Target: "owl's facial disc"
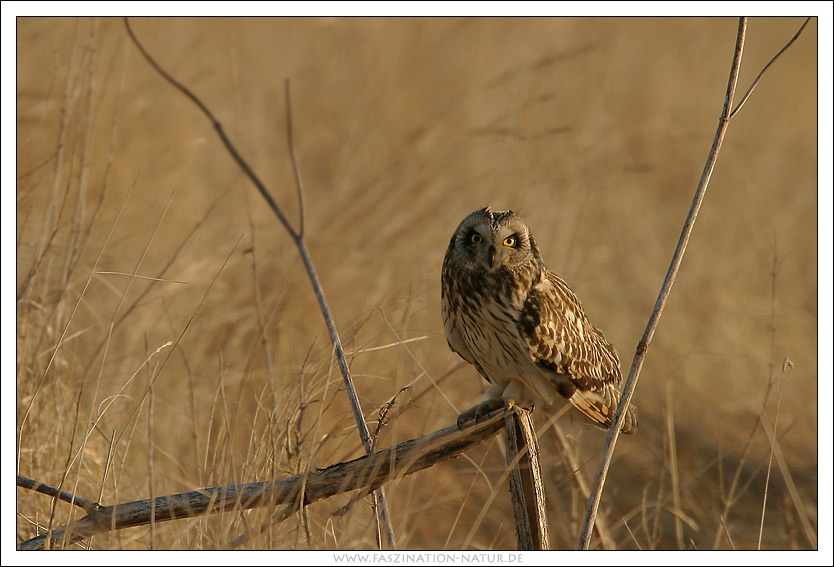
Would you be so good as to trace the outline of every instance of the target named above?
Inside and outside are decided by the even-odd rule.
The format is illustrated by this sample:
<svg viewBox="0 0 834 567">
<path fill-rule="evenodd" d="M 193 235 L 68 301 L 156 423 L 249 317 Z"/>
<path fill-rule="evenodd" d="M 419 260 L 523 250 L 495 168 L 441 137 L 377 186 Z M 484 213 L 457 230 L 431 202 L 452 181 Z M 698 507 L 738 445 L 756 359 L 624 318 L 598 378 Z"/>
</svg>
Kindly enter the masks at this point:
<svg viewBox="0 0 834 567">
<path fill-rule="evenodd" d="M 492 273 L 503 267 L 512 269 L 529 261 L 531 252 L 531 240 L 525 224 L 511 211 L 493 211 L 489 209 L 481 209 L 470 214 L 459 226 L 456 238 L 456 248 L 458 257 L 462 260 L 461 266 L 466 266 L 471 269 L 480 268 Z"/>
<path fill-rule="evenodd" d="M 523 236 L 513 231 L 511 227 L 502 226 L 496 228 L 483 224 L 472 228 L 464 235 L 463 242 L 468 255 L 475 265 L 479 265 L 488 272 L 494 272 L 503 266 L 511 267 L 522 260 L 524 252 L 521 247 L 525 241 Z"/>
</svg>

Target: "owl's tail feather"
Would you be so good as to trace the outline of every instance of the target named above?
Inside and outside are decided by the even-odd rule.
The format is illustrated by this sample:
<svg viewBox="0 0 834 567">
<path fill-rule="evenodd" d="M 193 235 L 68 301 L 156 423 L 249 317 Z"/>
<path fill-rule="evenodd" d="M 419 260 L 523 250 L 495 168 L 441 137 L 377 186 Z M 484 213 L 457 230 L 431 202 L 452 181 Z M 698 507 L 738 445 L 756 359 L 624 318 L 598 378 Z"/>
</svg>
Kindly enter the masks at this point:
<svg viewBox="0 0 834 567">
<path fill-rule="evenodd" d="M 568 398 L 569 402 L 592 420 L 594 424 L 605 429 L 609 429 L 613 422 L 614 415 L 620 402 L 620 391 L 612 384 L 607 384 L 603 391 L 582 391 L 577 388 Z M 625 434 L 630 434 L 636 432 L 638 425 L 637 411 L 634 404 L 630 404 L 626 412 L 620 431 Z"/>
</svg>

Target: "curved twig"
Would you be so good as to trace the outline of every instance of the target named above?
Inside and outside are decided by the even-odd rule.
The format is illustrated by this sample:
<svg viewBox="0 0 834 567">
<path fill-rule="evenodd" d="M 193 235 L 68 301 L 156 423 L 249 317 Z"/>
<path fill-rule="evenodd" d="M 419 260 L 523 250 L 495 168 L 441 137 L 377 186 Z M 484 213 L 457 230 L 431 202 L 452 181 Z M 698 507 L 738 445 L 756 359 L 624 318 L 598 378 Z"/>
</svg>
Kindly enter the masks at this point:
<svg viewBox="0 0 834 567">
<path fill-rule="evenodd" d="M 284 511 L 275 516 L 276 523 L 284 520 L 301 507 L 332 496 L 358 489 L 368 491 L 379 488 L 386 481 L 414 473 L 456 456 L 472 447 L 496 435 L 505 425 L 506 410 L 502 408 L 475 424 L 462 430 L 455 424 L 420 438 L 408 440 L 394 447 L 322 469 L 276 481 L 210 488 L 109 506 L 92 505 L 87 516 L 67 526 L 52 530 L 51 541 L 70 545 L 99 533 L 184 518 L 269 506 L 287 505 Z M 18 546 L 18 550 L 39 550 L 45 547 L 48 533 L 22 542 Z M 83 499 L 75 498 L 76 503 Z"/>
<path fill-rule="evenodd" d="M 793 37 L 770 61 L 762 70 L 748 89 L 736 107 L 730 114 L 729 118 L 732 119 L 741 109 L 758 84 L 759 81 L 764 74 L 775 61 L 792 45 L 801 34 L 811 19 L 811 17 L 808 17 Z"/>
<path fill-rule="evenodd" d="M 129 36 L 145 58 L 158 73 L 192 101 L 204 113 L 215 129 L 229 153 L 266 201 L 281 223 L 295 242 L 314 290 L 330 336 L 334 351 L 346 388 L 365 451 L 369 454 L 374 450 L 369 430 L 358 397 L 335 323 L 320 282 L 303 238 L 303 188 L 300 183 L 300 176 L 295 159 L 291 131 L 289 132 L 290 150 L 297 182 L 298 192 L 300 200 L 301 225 L 298 231 L 293 227 L 262 182 L 239 153 L 227 136 L 221 124 L 207 107 L 196 95 L 166 72 L 147 51 L 135 35 L 132 29 L 128 18 L 124 18 L 125 23 Z M 374 496 L 380 511 L 380 518 L 390 547 L 395 547 L 393 530 L 383 493 L 379 492 Z M 289 100 L 286 112 L 290 112 Z M 287 95 L 290 88 L 287 83 Z M 289 121 L 288 128 L 292 129 Z"/>
<path fill-rule="evenodd" d="M 124 21 L 129 35 L 133 42 L 152 67 L 166 80 L 193 102 L 206 116 L 212 124 L 229 152 L 250 180 L 268 203 L 270 207 L 293 238 L 297 240 L 299 236 L 264 185 L 247 163 L 237 151 L 235 147 L 228 138 L 221 124 L 202 101 L 186 87 L 165 71 L 147 51 L 135 35 L 130 24 L 129 19 L 125 16 Z"/>
<path fill-rule="evenodd" d="M 289 151 L 295 177 L 299 207 L 299 221 L 298 238 L 303 240 L 305 221 L 304 192 L 302 179 L 295 150 L 294 142 L 292 116 L 290 89 L 290 81 L 287 77 L 285 82 L 286 117 L 287 123 L 287 134 Z"/>
</svg>

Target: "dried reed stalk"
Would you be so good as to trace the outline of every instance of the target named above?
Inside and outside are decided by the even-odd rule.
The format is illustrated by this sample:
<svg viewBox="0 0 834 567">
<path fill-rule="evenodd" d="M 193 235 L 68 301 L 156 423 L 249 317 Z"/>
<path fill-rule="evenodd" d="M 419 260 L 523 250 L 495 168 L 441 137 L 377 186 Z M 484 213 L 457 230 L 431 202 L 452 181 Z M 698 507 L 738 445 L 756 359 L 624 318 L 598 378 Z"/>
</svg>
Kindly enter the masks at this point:
<svg viewBox="0 0 834 567">
<path fill-rule="evenodd" d="M 638 344 L 629 375 L 624 387 L 620 404 L 615 414 L 607 439 L 600 465 L 588 503 L 579 544 L 580 551 L 589 549 L 591 536 L 603 489 L 626 408 L 630 403 L 647 350 L 653 336 L 678 271 L 722 144 L 730 120 L 747 100 L 766 70 L 790 47 L 803 31 L 810 19 L 806 19 L 796 34 L 765 67 L 756 78 L 737 107 L 733 110 L 733 100 L 737 83 L 747 26 L 747 17 L 740 17 L 738 26 L 737 39 L 723 108 L 712 146 L 673 257 L 643 336 Z"/>
</svg>

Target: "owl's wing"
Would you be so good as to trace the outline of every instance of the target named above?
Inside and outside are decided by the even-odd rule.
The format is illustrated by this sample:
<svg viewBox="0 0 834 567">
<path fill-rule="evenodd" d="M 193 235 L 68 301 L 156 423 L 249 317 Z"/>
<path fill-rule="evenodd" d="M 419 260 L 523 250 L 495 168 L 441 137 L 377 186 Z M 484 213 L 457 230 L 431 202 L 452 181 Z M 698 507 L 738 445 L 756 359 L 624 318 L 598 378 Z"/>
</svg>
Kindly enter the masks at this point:
<svg viewBox="0 0 834 567">
<path fill-rule="evenodd" d="M 542 279 L 529 293 L 519 321 L 519 329 L 531 356 L 550 378 L 559 393 L 600 426 L 609 427 L 620 399 L 620 393 L 617 387 L 622 380 L 617 352 L 598 329 L 590 323 L 578 298 L 560 277 L 545 269 Z M 636 427 L 636 413 L 631 405 L 622 430 L 628 432 Z"/>
</svg>

